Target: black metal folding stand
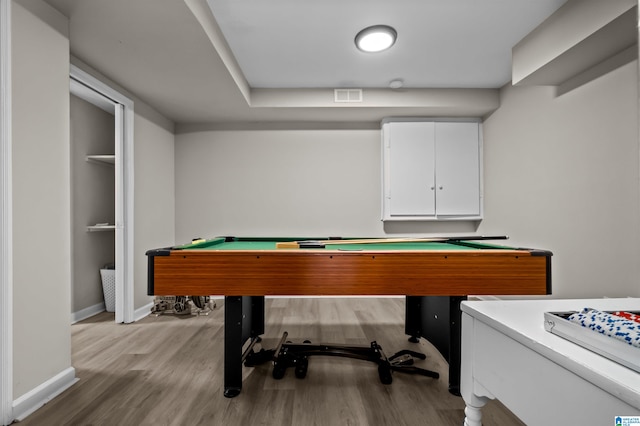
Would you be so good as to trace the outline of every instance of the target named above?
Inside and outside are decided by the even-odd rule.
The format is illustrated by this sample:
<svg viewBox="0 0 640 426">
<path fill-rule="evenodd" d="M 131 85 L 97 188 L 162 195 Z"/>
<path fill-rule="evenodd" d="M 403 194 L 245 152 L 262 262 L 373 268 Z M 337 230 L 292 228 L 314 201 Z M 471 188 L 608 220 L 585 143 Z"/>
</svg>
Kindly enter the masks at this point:
<svg viewBox="0 0 640 426">
<path fill-rule="evenodd" d="M 285 331 L 276 349 L 249 353 L 245 361 L 245 366 L 252 366 L 273 360 L 273 379 L 282 379 L 289 367 L 295 367 L 295 377 L 300 378 L 306 377 L 308 366 L 308 357 L 317 355 L 345 357 L 373 362 L 377 364 L 380 381 L 384 384 L 392 384 L 391 372 L 396 371 L 411 374 L 416 374 L 439 379 L 439 373 L 413 366 L 414 358 L 427 359 L 423 353 L 407 350 L 400 351 L 387 359 L 380 345 L 375 340 L 368 345 L 312 344 L 309 340 L 299 345 L 285 340 L 289 335 Z"/>
</svg>

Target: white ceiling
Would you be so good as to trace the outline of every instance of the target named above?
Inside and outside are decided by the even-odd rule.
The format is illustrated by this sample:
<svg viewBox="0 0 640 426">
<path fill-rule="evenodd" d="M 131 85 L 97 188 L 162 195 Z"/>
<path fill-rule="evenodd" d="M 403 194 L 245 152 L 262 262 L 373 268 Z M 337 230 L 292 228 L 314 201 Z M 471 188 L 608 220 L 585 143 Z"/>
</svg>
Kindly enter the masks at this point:
<svg viewBox="0 0 640 426">
<path fill-rule="evenodd" d="M 402 79 L 406 88 L 499 88 L 511 80 L 511 48 L 558 8 L 565 0 L 328 0 L 319 1 L 298 0 L 206 0 L 251 86 L 257 88 L 295 88 L 388 87 L 391 80 Z M 391 25 L 398 33 L 397 42 L 390 50 L 375 54 L 361 52 L 355 47 L 354 38 L 362 28 L 377 24 Z"/>
<path fill-rule="evenodd" d="M 343 108 L 309 105 L 302 108 L 286 100 L 276 105 L 267 101 L 251 105 L 246 101 L 255 88 L 275 89 L 281 101 L 304 92 L 290 90 L 346 87 L 387 88 L 391 79 L 404 79 L 404 93 L 427 88 L 498 88 L 511 80 L 511 47 L 563 4 L 565 0 L 183 0 L 45 0 L 69 18 L 71 54 L 134 94 L 176 123 L 212 123 L 295 121 L 379 121 L 381 117 L 392 115 L 429 115 L 433 110 L 414 102 L 404 105 L 400 102 Z M 378 54 L 365 54 L 356 49 L 352 41 L 356 33 L 366 26 L 381 23 L 392 25 L 398 32 L 398 41 L 389 51 Z M 224 37 L 215 38 L 220 29 Z"/>
</svg>

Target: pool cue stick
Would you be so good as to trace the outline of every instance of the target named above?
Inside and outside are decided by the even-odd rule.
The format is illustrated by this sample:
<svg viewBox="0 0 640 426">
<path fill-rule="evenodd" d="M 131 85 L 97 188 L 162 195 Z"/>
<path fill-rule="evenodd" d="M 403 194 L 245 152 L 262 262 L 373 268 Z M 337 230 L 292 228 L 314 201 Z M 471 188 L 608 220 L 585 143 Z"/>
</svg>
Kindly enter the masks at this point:
<svg viewBox="0 0 640 426">
<path fill-rule="evenodd" d="M 424 238 L 411 238 L 407 237 L 405 238 L 382 238 L 374 239 L 376 238 L 369 239 L 337 240 L 332 240 L 320 241 L 318 242 L 326 245 L 339 244 L 365 244 L 388 243 L 398 243 L 421 242 L 440 242 L 446 239 L 438 237 Z"/>
<path fill-rule="evenodd" d="M 320 248 L 325 245 L 362 244 L 389 243 L 425 242 L 439 242 L 462 241 L 485 240 L 491 240 L 508 239 L 508 236 L 449 236 L 447 237 L 435 237 L 413 238 L 406 237 L 400 238 L 380 238 L 358 239 L 348 239 L 340 240 L 336 239 L 313 241 L 300 241 L 282 242 L 276 243 L 276 248 L 288 248 L 297 249 L 306 244 L 311 244 L 313 248 Z"/>
<path fill-rule="evenodd" d="M 301 245 L 310 244 L 314 246 L 319 246 L 341 244 L 362 244 L 385 243 L 392 243 L 413 242 L 417 240 L 413 238 L 392 238 L 386 239 L 383 238 L 379 239 L 362 239 L 328 240 L 297 241 L 275 243 L 277 248 L 300 248 Z M 441 237 L 436 239 L 432 241 L 442 241 Z M 419 241 L 428 241 L 423 239 L 422 239 Z"/>
<path fill-rule="evenodd" d="M 508 236 L 461 236 L 459 237 L 446 236 L 442 237 L 405 237 L 397 238 L 359 239 L 331 240 L 319 241 L 319 243 L 330 245 L 333 244 L 359 244 L 382 243 L 392 243 L 415 242 L 435 242 L 458 241 L 501 239 L 508 239 Z"/>
</svg>

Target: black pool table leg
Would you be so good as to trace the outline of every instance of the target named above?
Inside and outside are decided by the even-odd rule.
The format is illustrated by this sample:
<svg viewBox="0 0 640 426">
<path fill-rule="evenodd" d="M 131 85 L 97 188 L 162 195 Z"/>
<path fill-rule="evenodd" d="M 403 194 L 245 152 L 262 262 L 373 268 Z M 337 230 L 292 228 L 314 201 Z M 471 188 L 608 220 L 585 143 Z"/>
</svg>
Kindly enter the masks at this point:
<svg viewBox="0 0 640 426">
<path fill-rule="evenodd" d="M 460 305 L 461 301 L 466 300 L 466 296 L 406 296 L 405 333 L 410 336 L 409 340 L 416 343 L 419 337 L 423 337 L 433 344 L 449 363 L 449 393 L 460 396 L 461 329 L 461 312 Z"/>
<path fill-rule="evenodd" d="M 419 339 L 422 335 L 422 296 L 405 296 L 405 334 L 410 335 L 409 341 L 413 343 L 418 343 Z"/>
<path fill-rule="evenodd" d="M 466 297 L 452 297 L 450 299 L 450 317 L 449 315 L 451 339 L 450 341 L 449 374 L 449 392 L 457 396 L 461 396 L 460 388 L 461 366 L 461 322 L 462 314 L 460 304 Z"/>
<path fill-rule="evenodd" d="M 240 394 L 242 386 L 242 300 L 242 296 L 225 296 L 224 333 L 224 396 L 229 398 L 234 397 Z"/>
<path fill-rule="evenodd" d="M 242 387 L 242 371 L 244 358 L 243 345 L 249 339 L 258 338 L 264 331 L 264 296 L 225 296 L 224 343 L 224 396 L 230 398 L 234 397 L 240 394 Z"/>
</svg>

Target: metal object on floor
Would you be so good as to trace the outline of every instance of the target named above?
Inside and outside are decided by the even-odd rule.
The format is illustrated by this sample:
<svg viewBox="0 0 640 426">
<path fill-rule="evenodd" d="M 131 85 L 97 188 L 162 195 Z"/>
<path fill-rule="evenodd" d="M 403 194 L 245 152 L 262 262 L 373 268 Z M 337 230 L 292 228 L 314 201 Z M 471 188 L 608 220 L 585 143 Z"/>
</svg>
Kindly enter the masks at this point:
<svg viewBox="0 0 640 426">
<path fill-rule="evenodd" d="M 301 379 L 307 376 L 308 364 L 308 358 L 314 355 L 346 357 L 372 362 L 378 364 L 378 372 L 381 383 L 386 384 L 392 384 L 392 370 L 408 374 L 416 374 L 438 379 L 439 373 L 414 366 L 414 358 L 425 360 L 426 356 L 422 353 L 409 350 L 400 351 L 390 357 L 385 355 L 380 345 L 375 340 L 369 345 L 314 344 L 307 340 L 301 344 L 297 344 L 287 341 L 288 333 L 284 332 L 282 337 L 276 348 L 271 350 L 262 349 L 258 352 L 250 351 L 245 358 L 245 366 L 255 366 L 273 359 L 273 370 L 272 375 L 274 379 L 282 379 L 288 368 L 293 367 L 296 377 Z"/>
<path fill-rule="evenodd" d="M 164 314 L 185 315 L 208 315 L 210 311 L 216 308 L 216 302 L 208 296 L 157 296 L 154 301 L 154 305 L 151 309 L 151 313 L 157 316 Z"/>
</svg>

